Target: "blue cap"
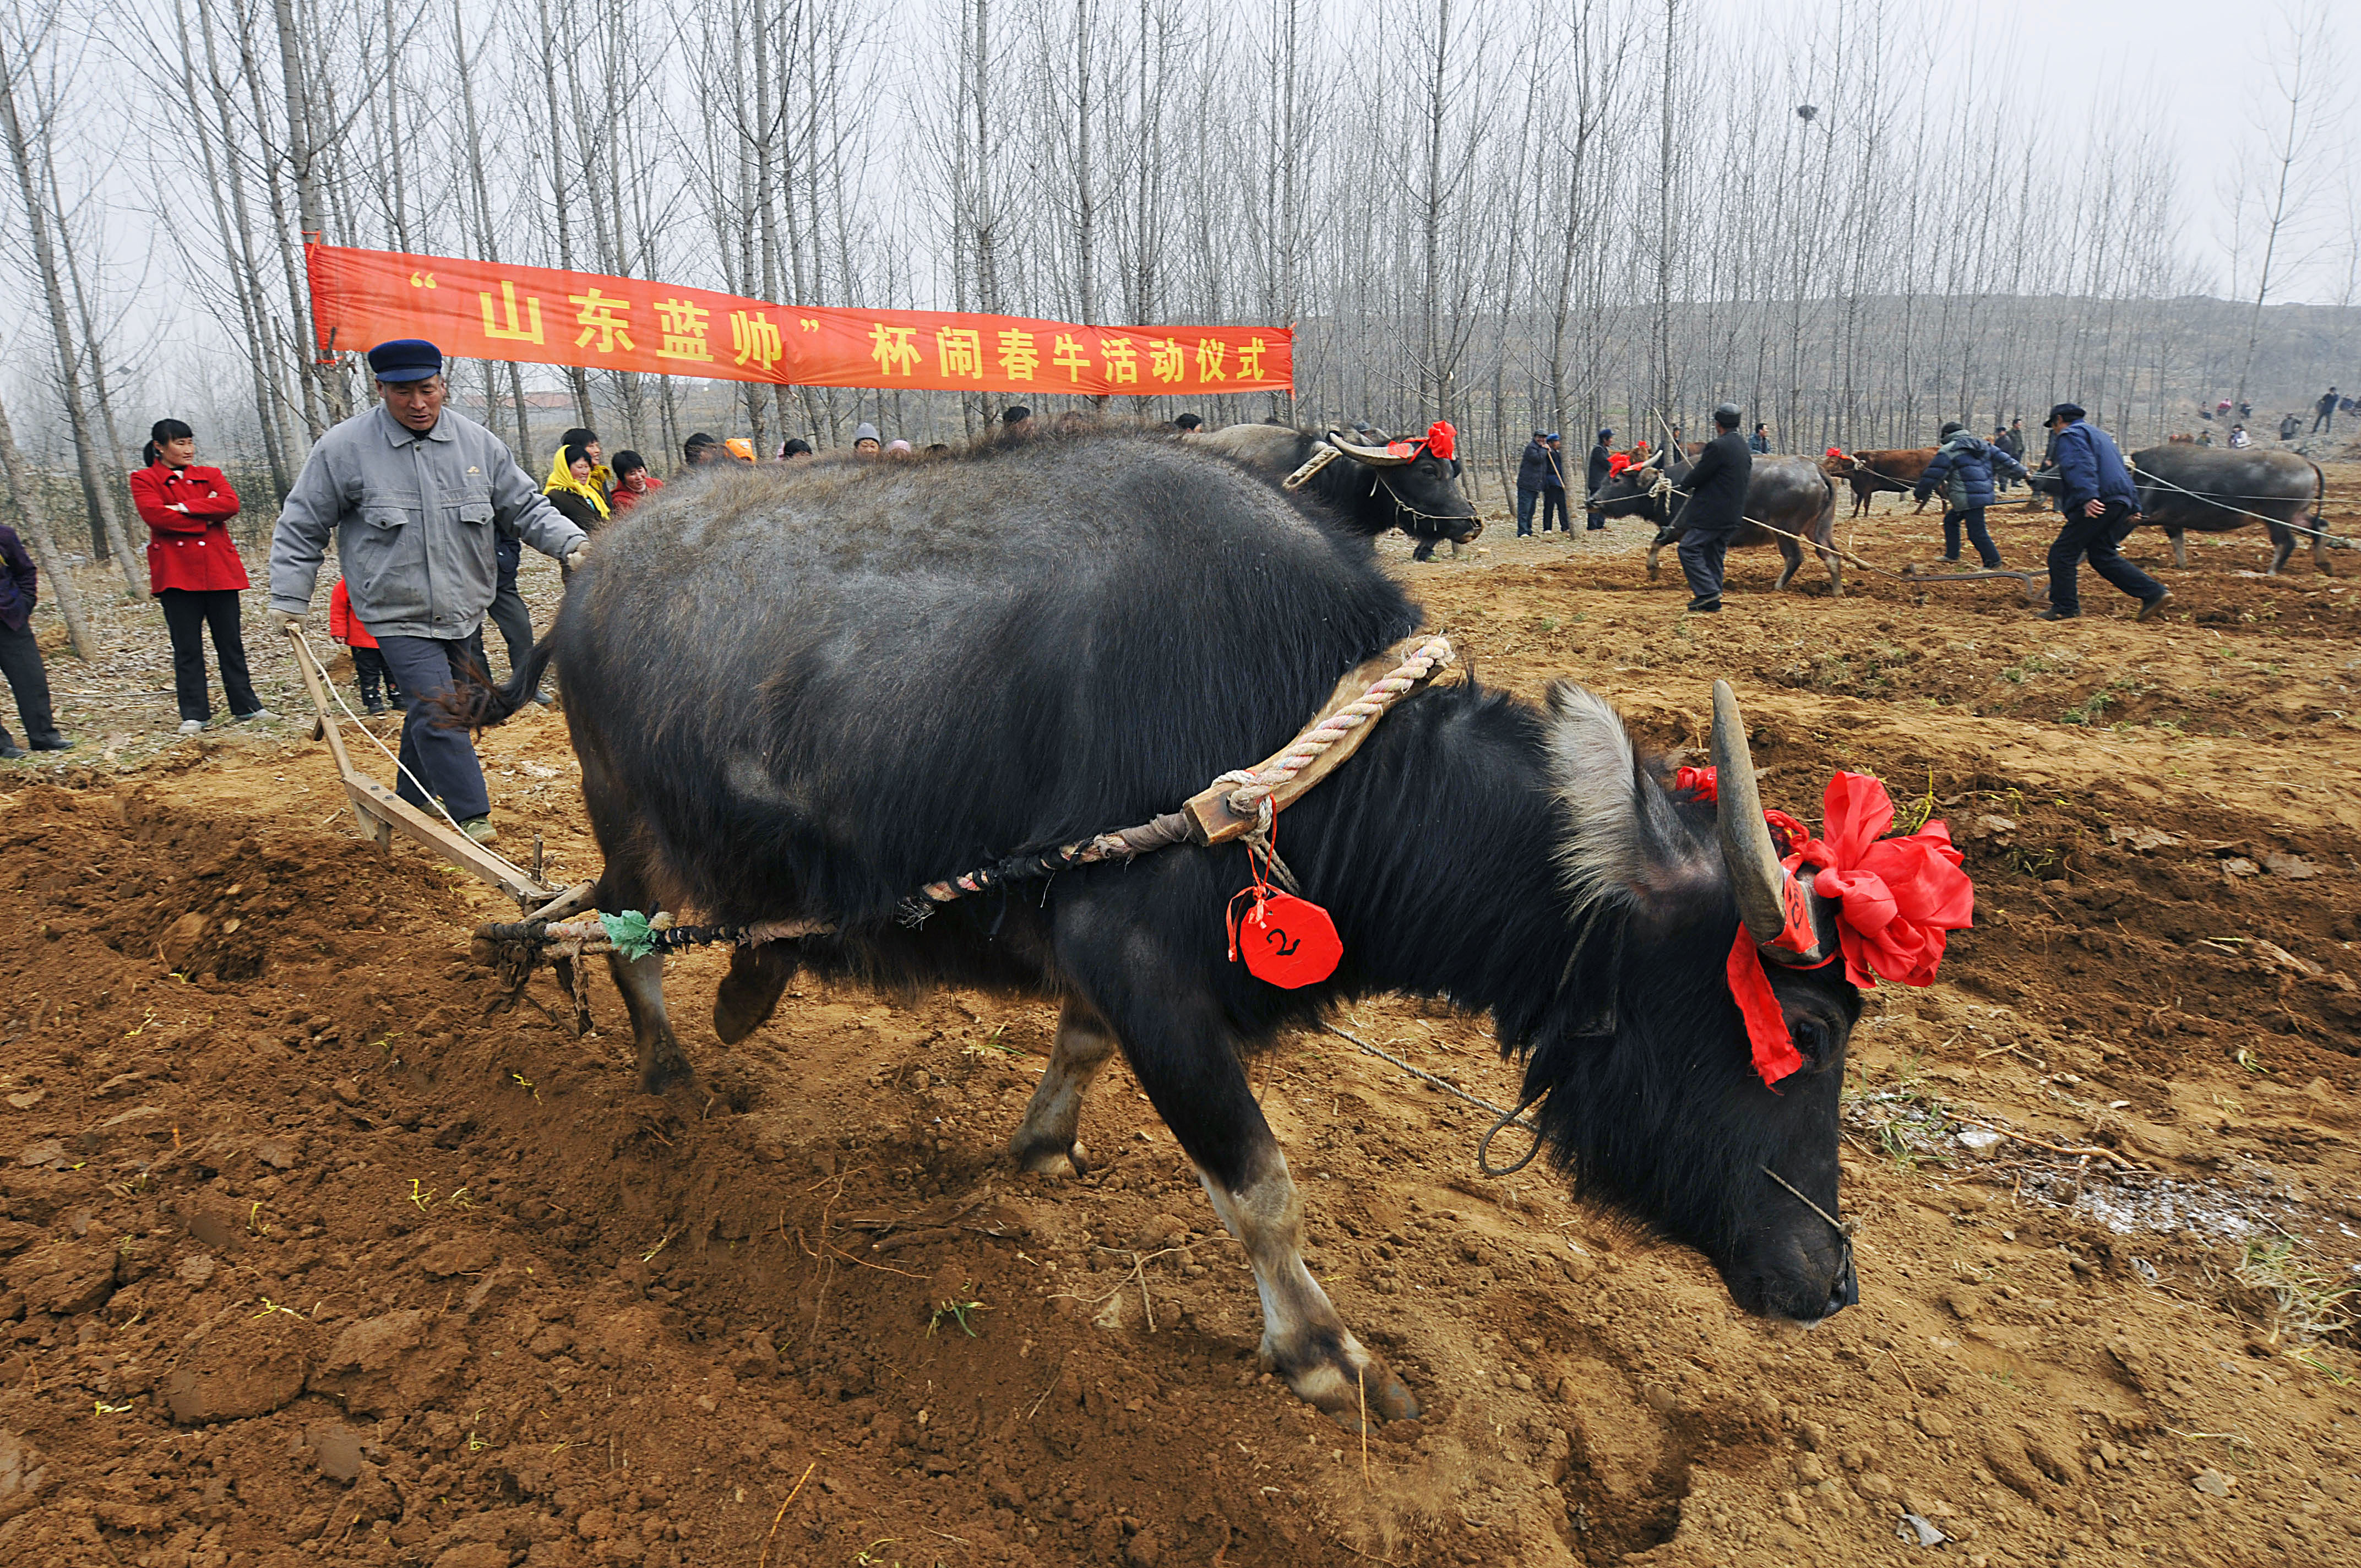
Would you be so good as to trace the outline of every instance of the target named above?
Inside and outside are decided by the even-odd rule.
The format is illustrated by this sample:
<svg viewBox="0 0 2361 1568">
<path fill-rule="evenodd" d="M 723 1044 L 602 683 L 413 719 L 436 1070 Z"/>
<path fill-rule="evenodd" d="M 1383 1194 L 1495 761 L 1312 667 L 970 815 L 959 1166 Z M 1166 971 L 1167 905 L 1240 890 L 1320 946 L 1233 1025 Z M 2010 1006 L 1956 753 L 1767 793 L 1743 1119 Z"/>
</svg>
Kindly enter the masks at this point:
<svg viewBox="0 0 2361 1568">
<path fill-rule="evenodd" d="M 386 382 L 413 382 L 442 375 L 444 367 L 442 352 L 434 343 L 419 339 L 390 340 L 370 349 L 367 356 L 375 378 Z"/>
<path fill-rule="evenodd" d="M 1612 428 L 1601 428 L 1598 433 L 1598 439 L 1602 442 L 1611 439 L 1614 433 Z"/>
</svg>

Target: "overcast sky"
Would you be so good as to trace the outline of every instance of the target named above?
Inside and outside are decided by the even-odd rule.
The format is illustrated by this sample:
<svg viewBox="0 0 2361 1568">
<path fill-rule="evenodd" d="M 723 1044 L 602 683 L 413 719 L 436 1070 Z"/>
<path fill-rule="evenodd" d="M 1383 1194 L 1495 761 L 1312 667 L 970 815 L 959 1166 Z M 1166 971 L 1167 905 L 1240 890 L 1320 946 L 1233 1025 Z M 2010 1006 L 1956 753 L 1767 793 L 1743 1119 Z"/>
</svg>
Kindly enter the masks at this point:
<svg viewBox="0 0 2361 1568">
<path fill-rule="evenodd" d="M 2119 85 L 2173 141 L 2182 208 L 2191 217 L 2182 243 L 2217 273 L 2213 291 L 2226 292 L 2225 209 L 2218 192 L 2244 150 L 2251 156 L 2258 141 L 2252 123 L 2258 113 L 2282 122 L 2287 109 L 2274 81 L 2274 56 L 2286 62 L 2290 7 L 2278 0 L 1986 0 L 1982 4 L 1936 5 L 1938 36 L 1950 45 L 1986 51 L 1985 64 L 2017 62 L 2046 101 L 2054 102 Z M 2343 256 L 2350 251 L 2348 184 L 2361 177 L 2361 0 L 2331 0 L 2316 12 L 2327 29 L 2334 69 L 2319 78 L 2323 101 L 2339 106 L 2342 119 L 2323 129 L 2317 163 L 2329 169 L 2328 183 L 2314 202 L 2311 250 L 2333 242 L 2338 257 L 2316 255 L 2286 291 L 2274 283 L 2274 299 L 2334 302 L 2344 281 Z M 1762 5 L 1711 0 L 1733 17 L 1764 14 Z M 1959 78 L 1938 64 L 1927 76 L 1930 92 Z M 1834 14 L 1838 0 L 1802 0 L 1811 12 Z"/>
</svg>

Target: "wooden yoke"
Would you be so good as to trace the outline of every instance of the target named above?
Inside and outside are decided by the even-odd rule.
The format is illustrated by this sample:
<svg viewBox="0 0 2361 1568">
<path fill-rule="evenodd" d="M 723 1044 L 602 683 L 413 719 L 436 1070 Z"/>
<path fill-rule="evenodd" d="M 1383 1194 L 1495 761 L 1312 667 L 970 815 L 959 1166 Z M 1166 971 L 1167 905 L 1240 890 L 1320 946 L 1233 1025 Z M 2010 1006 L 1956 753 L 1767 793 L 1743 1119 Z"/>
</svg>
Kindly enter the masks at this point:
<svg viewBox="0 0 2361 1568">
<path fill-rule="evenodd" d="M 1363 662 L 1341 678 L 1316 716 L 1284 746 L 1249 770 L 1258 775 L 1286 757 L 1303 735 L 1359 698 L 1403 663 L 1405 654 L 1428 640 L 1422 633 Z M 1254 827 L 1254 817 L 1232 812 L 1226 799 L 1240 785 L 1220 782 L 1187 799 L 1180 809 L 1188 820 L 1191 841 L 1204 847 L 1240 839 Z M 1381 713 L 1346 732 L 1290 779 L 1274 787 L 1270 798 L 1274 812 L 1283 810 L 1348 759 L 1374 729 Z M 1439 664 L 1416 685 L 1429 684 L 1444 668 Z"/>
</svg>

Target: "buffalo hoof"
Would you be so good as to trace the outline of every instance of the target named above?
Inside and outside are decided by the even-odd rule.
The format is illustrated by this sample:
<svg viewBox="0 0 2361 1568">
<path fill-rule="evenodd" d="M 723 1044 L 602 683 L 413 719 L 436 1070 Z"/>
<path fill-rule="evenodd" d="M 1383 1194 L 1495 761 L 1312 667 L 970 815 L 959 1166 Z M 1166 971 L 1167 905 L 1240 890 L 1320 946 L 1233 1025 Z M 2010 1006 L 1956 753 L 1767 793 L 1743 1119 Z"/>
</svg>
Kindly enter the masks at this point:
<svg viewBox="0 0 2361 1568">
<path fill-rule="evenodd" d="M 1079 1177 L 1090 1168 L 1086 1146 L 1078 1140 L 1061 1147 L 1052 1144 L 1027 1144 L 1013 1138 L 1010 1145 L 1010 1154 L 1021 1169 L 1028 1173 L 1063 1179 Z"/>
<path fill-rule="evenodd" d="M 675 1087 L 693 1087 L 697 1081 L 696 1072 L 686 1058 L 675 1047 L 659 1052 L 642 1072 L 640 1088 L 643 1093 L 659 1096 Z"/>
<path fill-rule="evenodd" d="M 1646 576 L 1648 580 L 1653 581 L 1658 580 L 1660 573 L 1658 565 L 1653 551 L 1646 563 Z"/>
<path fill-rule="evenodd" d="M 1420 1419 L 1422 1409 L 1406 1386 L 1380 1358 L 1355 1342 L 1344 1346 L 1332 1342 L 1295 1358 L 1295 1365 L 1290 1366 L 1266 1344 L 1260 1355 L 1264 1369 L 1280 1375 L 1298 1397 L 1327 1415 L 1348 1432 L 1358 1434 L 1365 1430 L 1362 1418 L 1365 1410 L 1369 1429 L 1391 1420 Z"/>
</svg>

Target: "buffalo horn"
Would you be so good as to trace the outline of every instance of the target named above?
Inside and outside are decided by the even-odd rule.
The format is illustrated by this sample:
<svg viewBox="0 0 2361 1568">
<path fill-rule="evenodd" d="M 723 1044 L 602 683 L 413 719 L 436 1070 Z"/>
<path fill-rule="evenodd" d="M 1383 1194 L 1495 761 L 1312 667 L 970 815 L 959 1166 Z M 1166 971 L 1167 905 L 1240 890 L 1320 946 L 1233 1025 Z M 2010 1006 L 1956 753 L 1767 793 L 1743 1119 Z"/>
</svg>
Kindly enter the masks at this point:
<svg viewBox="0 0 2361 1568">
<path fill-rule="evenodd" d="M 1375 447 L 1359 444 L 1347 439 L 1335 430 L 1330 429 L 1324 438 L 1341 453 L 1369 466 L 1402 466 L 1410 462 L 1411 458 L 1393 455 L 1383 447 Z"/>
<path fill-rule="evenodd" d="M 1780 889 L 1785 874 L 1764 818 L 1742 718 L 1730 684 L 1718 678 L 1713 684 L 1712 757 L 1717 772 L 1717 831 L 1744 926 L 1758 942 L 1771 942 L 1786 927 Z"/>
</svg>

